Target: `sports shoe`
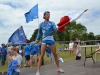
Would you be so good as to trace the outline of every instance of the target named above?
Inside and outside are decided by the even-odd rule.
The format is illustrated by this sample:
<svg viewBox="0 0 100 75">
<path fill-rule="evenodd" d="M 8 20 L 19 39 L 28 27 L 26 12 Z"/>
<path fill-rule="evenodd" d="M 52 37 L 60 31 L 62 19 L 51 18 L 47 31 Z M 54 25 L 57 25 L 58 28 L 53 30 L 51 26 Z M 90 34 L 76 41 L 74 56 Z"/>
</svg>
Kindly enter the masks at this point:
<svg viewBox="0 0 100 75">
<path fill-rule="evenodd" d="M 40 75 L 40 72 L 37 72 L 36 75 Z"/>
<path fill-rule="evenodd" d="M 63 71 L 61 68 L 56 71 L 59 71 L 57 72 L 64 73 L 64 69 Z"/>
</svg>

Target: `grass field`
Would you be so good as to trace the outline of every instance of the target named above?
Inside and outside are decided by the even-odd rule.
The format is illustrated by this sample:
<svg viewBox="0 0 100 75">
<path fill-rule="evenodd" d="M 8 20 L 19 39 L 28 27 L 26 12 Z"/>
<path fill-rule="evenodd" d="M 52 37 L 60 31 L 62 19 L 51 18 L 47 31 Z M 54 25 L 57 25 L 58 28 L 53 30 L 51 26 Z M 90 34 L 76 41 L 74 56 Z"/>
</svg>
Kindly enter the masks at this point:
<svg viewBox="0 0 100 75">
<path fill-rule="evenodd" d="M 60 52 L 59 53 L 58 48 L 62 46 L 60 45 L 66 45 L 68 48 L 68 45 L 64 44 L 58 44 L 57 42 L 56 46 L 57 50 L 57 54 L 58 52 L 62 58 L 63 58 L 64 62 L 72 61 L 75 60 L 75 51 L 71 57 L 69 51 L 66 52 L 62 51 L 64 52 Z M 7 70 L 8 66 L 8 62 L 7 61 L 5 66 L 1 66 L 1 63 L 0 66 L 0 72 L 8 71 Z M 44 64 L 46 65 L 50 64 L 50 63 L 47 58 L 45 54 L 44 59 Z M 82 58 L 83 60 L 85 55 L 84 56 L 85 51 L 84 53 L 85 49 L 86 48 L 82 48 L 81 50 Z M 87 48 L 87 54 L 90 54 L 91 52 L 91 48 Z M 93 51 L 94 51 L 99 47 L 93 47 Z M 23 67 L 23 63 L 21 69 L 25 69 L 25 67 Z M 99 56 L 100 58 L 100 53 L 98 56 L 98 59 L 100 59 Z M 36 67 L 34 65 L 33 63 L 33 67 Z M 23 57 L 23 59 L 24 59 L 24 58 Z M 0 62 L 1 62 L 1 61 L 0 60 Z"/>
</svg>

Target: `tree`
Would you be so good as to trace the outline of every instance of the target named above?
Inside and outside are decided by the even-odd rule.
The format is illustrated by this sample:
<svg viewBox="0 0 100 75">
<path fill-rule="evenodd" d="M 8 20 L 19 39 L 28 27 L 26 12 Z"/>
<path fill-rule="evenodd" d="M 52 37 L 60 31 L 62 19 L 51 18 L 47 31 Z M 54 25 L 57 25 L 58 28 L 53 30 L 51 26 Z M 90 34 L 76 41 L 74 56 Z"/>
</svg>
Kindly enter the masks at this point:
<svg viewBox="0 0 100 75">
<path fill-rule="evenodd" d="M 38 29 L 36 29 L 33 33 L 31 39 L 30 37 L 30 42 L 34 41 L 35 40 L 38 33 Z"/>
<path fill-rule="evenodd" d="M 70 40 L 75 40 L 77 36 L 78 38 L 79 36 L 79 35 L 78 31 L 72 31 L 70 34 Z"/>
<path fill-rule="evenodd" d="M 86 41 L 88 39 L 87 35 L 88 37 L 88 33 L 83 33 L 81 36 L 81 40 Z"/>
<path fill-rule="evenodd" d="M 96 35 L 95 38 L 96 40 L 100 40 L 100 35 Z"/>
<path fill-rule="evenodd" d="M 83 38 L 82 39 L 82 34 L 86 33 L 87 31 L 86 27 L 84 26 L 80 23 L 73 22 L 71 23 L 70 24 L 70 25 L 66 27 L 66 30 L 69 35 L 69 38 L 73 40 L 75 40 L 76 37 L 81 37 L 78 39 L 82 40 Z"/>
<path fill-rule="evenodd" d="M 95 37 L 93 32 L 89 32 L 87 36 L 88 40 L 95 40 Z"/>
<path fill-rule="evenodd" d="M 87 40 L 95 40 L 95 37 L 93 32 L 89 32 L 87 36 Z M 87 44 L 92 45 L 94 45 L 96 43 L 92 41 L 88 42 L 87 43 Z"/>
</svg>

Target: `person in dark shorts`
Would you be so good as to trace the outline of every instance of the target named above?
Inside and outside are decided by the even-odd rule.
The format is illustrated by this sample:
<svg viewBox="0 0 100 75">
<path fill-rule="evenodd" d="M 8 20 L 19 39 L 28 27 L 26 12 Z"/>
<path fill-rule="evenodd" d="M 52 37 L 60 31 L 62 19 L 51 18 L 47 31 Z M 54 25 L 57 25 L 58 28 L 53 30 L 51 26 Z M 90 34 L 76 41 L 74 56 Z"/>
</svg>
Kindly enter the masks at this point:
<svg viewBox="0 0 100 75">
<path fill-rule="evenodd" d="M 80 60 L 81 58 L 81 51 L 80 53 L 81 49 L 79 44 L 78 46 L 78 42 L 74 42 L 74 46 L 76 47 L 76 60 Z"/>
<path fill-rule="evenodd" d="M 24 51 L 26 62 L 26 67 L 29 66 L 30 68 L 30 47 L 31 46 L 27 45 L 25 46 L 24 47 Z"/>
</svg>

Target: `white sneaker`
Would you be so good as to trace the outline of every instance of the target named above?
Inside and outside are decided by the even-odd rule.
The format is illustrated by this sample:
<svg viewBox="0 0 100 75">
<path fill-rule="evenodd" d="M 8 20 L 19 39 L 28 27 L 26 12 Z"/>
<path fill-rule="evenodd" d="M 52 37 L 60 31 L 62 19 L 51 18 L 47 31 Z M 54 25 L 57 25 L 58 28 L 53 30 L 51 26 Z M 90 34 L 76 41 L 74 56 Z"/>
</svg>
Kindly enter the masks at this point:
<svg viewBox="0 0 100 75">
<path fill-rule="evenodd" d="M 40 72 L 37 72 L 36 75 L 40 75 Z"/>
<path fill-rule="evenodd" d="M 63 71 L 61 68 L 56 71 L 59 71 L 57 72 L 64 73 L 64 69 Z"/>
</svg>

